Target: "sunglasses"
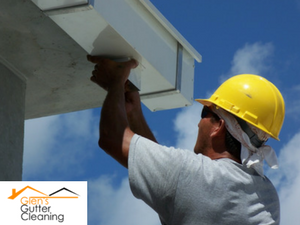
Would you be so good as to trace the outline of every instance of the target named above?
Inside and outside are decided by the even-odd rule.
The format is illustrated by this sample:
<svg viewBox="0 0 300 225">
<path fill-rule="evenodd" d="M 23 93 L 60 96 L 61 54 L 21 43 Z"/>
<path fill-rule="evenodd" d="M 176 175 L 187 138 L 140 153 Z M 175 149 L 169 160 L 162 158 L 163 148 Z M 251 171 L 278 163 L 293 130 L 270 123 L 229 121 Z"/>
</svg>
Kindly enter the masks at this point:
<svg viewBox="0 0 300 225">
<path fill-rule="evenodd" d="M 209 107 L 205 106 L 204 106 L 202 111 L 201 113 L 201 117 L 202 119 L 208 117 L 209 114 L 213 116 L 216 120 L 220 120 L 219 116 L 209 109 Z"/>
</svg>

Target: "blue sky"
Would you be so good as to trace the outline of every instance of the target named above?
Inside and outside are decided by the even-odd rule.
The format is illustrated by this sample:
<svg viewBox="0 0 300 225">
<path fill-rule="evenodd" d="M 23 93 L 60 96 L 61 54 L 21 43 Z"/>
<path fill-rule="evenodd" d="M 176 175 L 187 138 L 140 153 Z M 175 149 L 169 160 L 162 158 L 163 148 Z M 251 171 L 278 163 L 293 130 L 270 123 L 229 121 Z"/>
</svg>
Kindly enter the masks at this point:
<svg viewBox="0 0 300 225">
<path fill-rule="evenodd" d="M 203 63 L 196 63 L 194 98 L 206 98 L 226 79 L 234 75 L 242 73 L 252 73 L 264 76 L 276 85 L 282 93 L 286 104 L 286 117 L 280 136 L 281 142 L 273 140 L 267 142 L 276 150 L 279 160 L 280 166 L 279 170 L 265 170 L 276 187 L 280 196 L 282 225 L 295 225 L 299 223 L 300 193 L 299 189 L 300 183 L 300 131 L 299 127 L 300 117 L 299 111 L 300 107 L 300 32 L 299 28 L 300 16 L 300 0 L 294 0 L 285 1 L 279 0 L 233 0 L 229 1 L 177 0 L 168 1 L 152 0 L 152 2 L 173 25 L 194 47 L 203 57 Z M 23 176 L 23 180 L 87 180 L 89 184 L 89 224 L 94 225 L 134 224 L 159 225 L 158 216 L 142 202 L 133 198 L 129 187 L 127 170 L 121 166 L 99 149 L 97 145 L 100 108 L 89 110 L 25 121 L 25 138 Z M 153 113 L 144 107 L 144 113 L 149 125 L 155 134 L 159 142 L 164 145 L 193 149 L 202 106 L 196 103 L 192 106 L 182 109 L 169 110 Z M 93 67 L 91 64 L 91 71 L 87 71 L 87 80 Z"/>
</svg>

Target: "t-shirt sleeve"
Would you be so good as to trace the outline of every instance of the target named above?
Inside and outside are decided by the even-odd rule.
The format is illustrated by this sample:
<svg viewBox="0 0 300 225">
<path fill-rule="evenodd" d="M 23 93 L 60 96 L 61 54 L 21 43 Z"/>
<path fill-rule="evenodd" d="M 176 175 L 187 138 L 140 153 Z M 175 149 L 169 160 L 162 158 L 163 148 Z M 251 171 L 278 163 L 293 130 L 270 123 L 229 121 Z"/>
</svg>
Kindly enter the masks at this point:
<svg viewBox="0 0 300 225">
<path fill-rule="evenodd" d="M 132 193 L 137 198 L 141 199 L 154 209 L 158 214 L 163 215 L 172 216 L 174 199 L 176 195 L 176 190 L 183 163 L 184 163 L 184 152 L 188 151 L 163 146 L 137 135 L 134 135 L 131 141 L 129 153 L 129 160 L 128 164 L 129 174 L 129 180 Z M 168 221 L 169 218 L 162 218 L 163 220 Z"/>
</svg>

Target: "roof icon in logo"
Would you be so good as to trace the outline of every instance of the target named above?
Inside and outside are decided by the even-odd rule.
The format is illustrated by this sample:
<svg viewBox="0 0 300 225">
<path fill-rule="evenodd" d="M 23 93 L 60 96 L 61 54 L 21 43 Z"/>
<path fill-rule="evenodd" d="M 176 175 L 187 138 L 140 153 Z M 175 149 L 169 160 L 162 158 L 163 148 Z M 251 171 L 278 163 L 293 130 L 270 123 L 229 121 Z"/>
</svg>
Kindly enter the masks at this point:
<svg viewBox="0 0 300 225">
<path fill-rule="evenodd" d="M 65 188 L 62 188 L 59 190 L 51 194 L 48 195 L 51 196 L 52 196 L 64 190 L 74 194 L 78 196 L 79 196 L 79 195 L 72 191 L 64 187 Z"/>
<path fill-rule="evenodd" d="M 21 194 L 26 190 L 29 189 L 34 191 L 42 195 L 41 198 L 78 198 L 79 195 L 76 193 L 66 188 L 65 187 L 58 190 L 48 195 L 29 186 L 27 186 L 25 187 L 17 192 L 16 193 L 16 189 L 13 188 L 12 191 L 12 195 L 7 198 L 13 200 Z M 60 196 L 58 197 L 53 195 L 55 195 L 62 191 L 66 191 L 75 195 L 77 196 L 71 196 L 73 197 L 67 196 Z M 40 198 L 38 197 L 33 197 L 36 198 Z"/>
<path fill-rule="evenodd" d="M 12 199 L 12 200 L 19 196 L 19 195 L 27 189 L 30 189 L 39 193 L 45 196 L 49 196 L 48 195 L 43 193 L 44 192 L 41 192 L 29 186 L 26 186 L 26 187 L 17 192 L 16 193 L 16 189 L 12 189 L 12 194 L 9 198 L 8 196 L 8 199 Z"/>
</svg>

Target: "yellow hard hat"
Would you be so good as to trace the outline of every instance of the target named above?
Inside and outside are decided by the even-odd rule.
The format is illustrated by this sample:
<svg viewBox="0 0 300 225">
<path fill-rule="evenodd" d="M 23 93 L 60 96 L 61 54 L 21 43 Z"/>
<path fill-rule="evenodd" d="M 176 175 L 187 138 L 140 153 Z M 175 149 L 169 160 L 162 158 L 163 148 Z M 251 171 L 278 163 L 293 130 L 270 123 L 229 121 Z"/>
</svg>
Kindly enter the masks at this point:
<svg viewBox="0 0 300 225">
<path fill-rule="evenodd" d="M 272 83 L 261 76 L 249 74 L 240 74 L 242 75 L 237 75 L 225 81 L 214 93 L 209 99 L 195 99 L 203 105 L 209 106 L 213 104 L 227 111 L 249 123 L 269 134 L 273 138 L 277 140 L 284 120 L 285 108 L 284 100 L 280 92 Z"/>
</svg>

